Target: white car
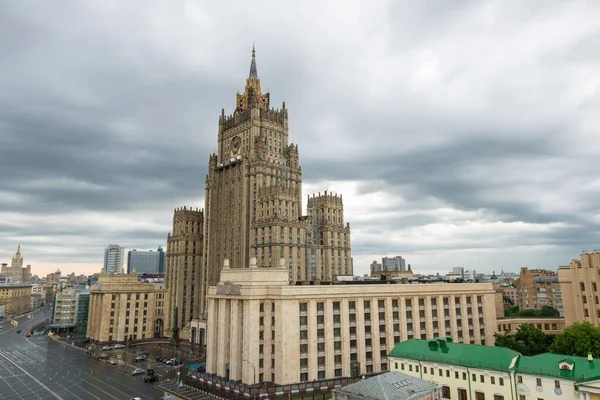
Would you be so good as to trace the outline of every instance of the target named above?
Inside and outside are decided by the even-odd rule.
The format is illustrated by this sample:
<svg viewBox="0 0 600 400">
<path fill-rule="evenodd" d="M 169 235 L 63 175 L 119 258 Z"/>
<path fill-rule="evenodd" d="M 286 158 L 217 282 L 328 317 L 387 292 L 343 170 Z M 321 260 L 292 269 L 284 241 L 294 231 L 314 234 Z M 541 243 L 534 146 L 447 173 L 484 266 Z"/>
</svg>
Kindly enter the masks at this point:
<svg viewBox="0 0 600 400">
<path fill-rule="evenodd" d="M 145 373 L 145 370 L 141 368 L 135 368 L 132 372 L 132 374 L 133 376 L 143 374 Z"/>
<path fill-rule="evenodd" d="M 104 351 L 108 351 L 112 350 L 112 347 L 110 346 L 103 346 L 102 350 Z"/>
<path fill-rule="evenodd" d="M 125 345 L 121 344 L 117 344 L 116 346 L 115 344 L 113 348 L 116 349 L 121 349 L 126 347 Z"/>
</svg>

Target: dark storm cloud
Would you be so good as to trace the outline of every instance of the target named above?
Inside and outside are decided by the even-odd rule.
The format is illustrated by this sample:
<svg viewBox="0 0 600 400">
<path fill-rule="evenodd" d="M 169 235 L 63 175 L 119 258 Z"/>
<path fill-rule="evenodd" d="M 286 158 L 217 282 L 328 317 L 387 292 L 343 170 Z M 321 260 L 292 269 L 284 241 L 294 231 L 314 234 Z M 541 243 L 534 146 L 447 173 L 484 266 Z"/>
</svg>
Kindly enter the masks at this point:
<svg viewBox="0 0 600 400">
<path fill-rule="evenodd" d="M 202 206 L 208 155 L 216 149 L 218 114 L 233 112 L 236 91 L 243 90 L 252 42 L 257 41 L 258 70 L 263 90 L 269 90 L 275 108 L 285 101 L 290 111 L 290 138 L 299 145 L 305 186 L 317 191 L 338 185 L 343 192 L 347 218 L 353 229 L 353 252 L 358 273 L 371 259 L 396 253 L 412 255 L 424 268 L 437 262 L 428 251 L 443 254 L 444 268 L 459 263 L 468 266 L 474 251 L 491 251 L 485 260 L 477 258 L 478 270 L 499 269 L 498 254 L 508 247 L 523 248 L 502 260 L 506 269 L 515 269 L 523 262 L 547 268 L 548 257 L 535 261 L 544 245 L 560 265 L 598 241 L 598 201 L 600 194 L 596 115 L 598 77 L 593 73 L 599 52 L 597 9 L 579 4 L 544 3 L 531 20 L 532 10 L 517 4 L 456 2 L 335 3 L 320 5 L 318 14 L 305 4 L 214 4 L 131 2 L 58 2 L 52 4 L 15 2 L 0 4 L 0 195 L 0 254 L 7 260 L 20 240 L 39 263 L 69 261 L 101 263 L 103 246 L 115 242 L 130 248 L 153 248 L 165 242 L 174 206 Z"/>
</svg>

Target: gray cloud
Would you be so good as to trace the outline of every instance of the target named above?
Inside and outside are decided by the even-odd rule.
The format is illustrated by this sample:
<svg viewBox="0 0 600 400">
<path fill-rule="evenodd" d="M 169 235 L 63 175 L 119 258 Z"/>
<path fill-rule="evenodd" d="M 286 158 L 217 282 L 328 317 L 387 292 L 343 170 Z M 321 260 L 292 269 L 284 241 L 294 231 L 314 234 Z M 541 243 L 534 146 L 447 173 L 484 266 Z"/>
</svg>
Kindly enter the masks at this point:
<svg viewBox="0 0 600 400">
<path fill-rule="evenodd" d="M 294 4 L 183 4 L 60 1 L 54 4 L 11 2 L 0 5 L 0 129 L 0 258 L 8 260 L 20 240 L 28 258 L 39 265 L 69 263 L 100 266 L 104 245 L 116 242 L 131 248 L 153 248 L 165 242 L 174 206 L 202 206 L 208 155 L 216 149 L 217 123 L 221 108 L 232 113 L 235 93 L 243 89 L 252 41 L 257 42 L 259 75 L 275 106 L 285 100 L 290 112 L 291 137 L 299 145 L 306 190 L 340 190 L 344 195 L 346 218 L 352 225 L 355 268 L 360 274 L 372 259 L 391 254 L 405 254 L 416 270 L 446 269 L 459 264 L 480 270 L 517 269 L 521 264 L 552 269 L 578 256 L 581 250 L 598 247 L 600 193 L 597 134 L 599 27 L 600 7 L 580 3 L 544 2 L 542 8 L 496 2 L 425 2 Z"/>
</svg>

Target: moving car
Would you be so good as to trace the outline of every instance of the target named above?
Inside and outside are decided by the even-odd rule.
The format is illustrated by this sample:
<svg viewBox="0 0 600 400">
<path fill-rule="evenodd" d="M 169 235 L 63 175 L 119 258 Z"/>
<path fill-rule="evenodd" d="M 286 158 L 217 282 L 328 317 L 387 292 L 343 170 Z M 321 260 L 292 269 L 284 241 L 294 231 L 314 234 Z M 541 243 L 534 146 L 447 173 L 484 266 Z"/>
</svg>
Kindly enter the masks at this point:
<svg viewBox="0 0 600 400">
<path fill-rule="evenodd" d="M 146 374 L 143 379 L 143 382 L 147 383 L 148 382 L 154 382 L 158 381 L 158 377 L 155 373 L 153 369 L 148 369 L 146 372 Z"/>
<path fill-rule="evenodd" d="M 145 370 L 141 368 L 136 368 L 132 371 L 132 375 L 134 376 L 138 375 L 146 373 L 145 372 Z"/>
<path fill-rule="evenodd" d="M 125 345 L 121 344 L 117 344 L 116 346 L 115 344 L 113 348 L 116 349 L 122 349 L 126 347 Z"/>
<path fill-rule="evenodd" d="M 136 358 L 136 362 L 144 361 L 148 359 L 147 355 L 143 354 L 142 354 L 137 357 Z"/>
<path fill-rule="evenodd" d="M 19 331 L 18 329 L 16 333 L 18 334 L 22 333 L 21 332 L 20 328 Z"/>
<path fill-rule="evenodd" d="M 108 351 L 112 350 L 112 347 L 110 346 L 103 346 L 102 350 L 104 351 Z"/>
</svg>

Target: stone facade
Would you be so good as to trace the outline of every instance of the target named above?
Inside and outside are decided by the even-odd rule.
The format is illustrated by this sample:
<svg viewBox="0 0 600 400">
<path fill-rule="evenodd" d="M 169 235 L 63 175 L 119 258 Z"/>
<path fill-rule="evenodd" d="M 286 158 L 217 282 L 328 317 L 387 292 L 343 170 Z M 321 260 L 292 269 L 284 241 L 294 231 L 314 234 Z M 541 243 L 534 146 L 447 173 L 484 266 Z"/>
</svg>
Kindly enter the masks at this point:
<svg viewBox="0 0 600 400">
<path fill-rule="evenodd" d="M 597 326 L 600 326 L 600 294 L 598 290 L 600 286 L 600 250 L 595 250 L 592 252 L 583 252 L 579 260 L 575 259 L 567 266 L 560 266 L 558 270 L 558 275 L 562 293 L 565 321 L 567 326 L 580 321 L 588 321 Z"/>
<path fill-rule="evenodd" d="M 88 337 L 98 343 L 108 343 L 123 342 L 127 339 L 135 341 L 163 336 L 164 324 L 165 295 L 166 291 L 163 284 L 139 283 L 136 275 L 118 274 L 101 274 L 98 279 L 98 283 L 90 288 L 90 296 L 87 332 Z"/>
<path fill-rule="evenodd" d="M 511 287 L 504 288 L 505 295 L 512 300 L 521 310 L 530 309 L 540 309 L 544 306 L 550 306 L 556 308 L 562 317 L 564 312 L 563 307 L 562 295 L 558 277 L 556 273 L 550 270 L 536 269 L 531 270 L 525 267 L 521 267 L 519 275 L 519 278 L 514 281 Z"/>
<path fill-rule="evenodd" d="M 279 110 L 270 106 L 270 95 L 262 92 L 257 72 L 255 54 L 253 49 L 250 72 L 243 93 L 236 94 L 236 107 L 232 115 L 226 115 L 223 109 L 218 122 L 218 150 L 209 157 L 208 173 L 205 182 L 205 210 L 177 209 L 167 251 L 167 283 L 172 301 L 169 312 L 172 316 L 176 306 L 181 317 L 179 327 L 185 327 L 181 337 L 185 337 L 191 326 L 201 327 L 197 320 L 207 321 L 206 290 L 218 284 L 223 263 L 227 259 L 231 268 L 248 268 L 252 257 L 260 267 L 277 267 L 280 259 L 284 259 L 288 269 L 288 282 L 313 283 L 334 281 L 336 275 L 353 275 L 351 252 L 350 227 L 344 221 L 342 196 L 326 193 L 308 197 L 308 215 L 302 215 L 302 170 L 299 163 L 298 146 L 289 142 L 288 111 L 284 102 Z M 190 228 L 201 226 L 202 230 L 181 232 L 185 227 Z M 169 328 L 173 325 L 169 316 Z"/>
<path fill-rule="evenodd" d="M 23 313 L 31 309 L 31 285 L 21 284 L 9 283 L 0 285 L 0 304 L 5 304 L 5 311 L 7 315 L 15 315 Z"/>
<path fill-rule="evenodd" d="M 411 338 L 423 338 L 451 335 L 455 341 L 480 344 L 493 344 L 497 326 L 496 319 L 498 302 L 502 313 L 502 294 L 493 284 L 483 283 L 443 284 L 289 285 L 287 268 L 284 261 L 281 268 L 258 267 L 251 261 L 252 268 L 223 268 L 219 285 L 210 287 L 208 299 L 207 354 L 207 372 L 249 384 L 253 383 L 253 365 L 259 380 L 285 384 L 355 375 L 353 368 L 361 374 L 382 372 L 388 369 L 387 355 L 396 343 Z"/>
<path fill-rule="evenodd" d="M 203 261 L 203 211 L 184 207 L 175 210 L 173 220 L 173 229 L 167 239 L 167 263 L 166 274 L 168 309 L 165 334 L 170 336 L 174 325 L 174 310 L 178 307 L 178 325 L 179 329 L 187 327 L 193 319 L 201 318 L 201 312 L 204 308 L 205 287 L 202 283 L 204 274 Z"/>
</svg>

